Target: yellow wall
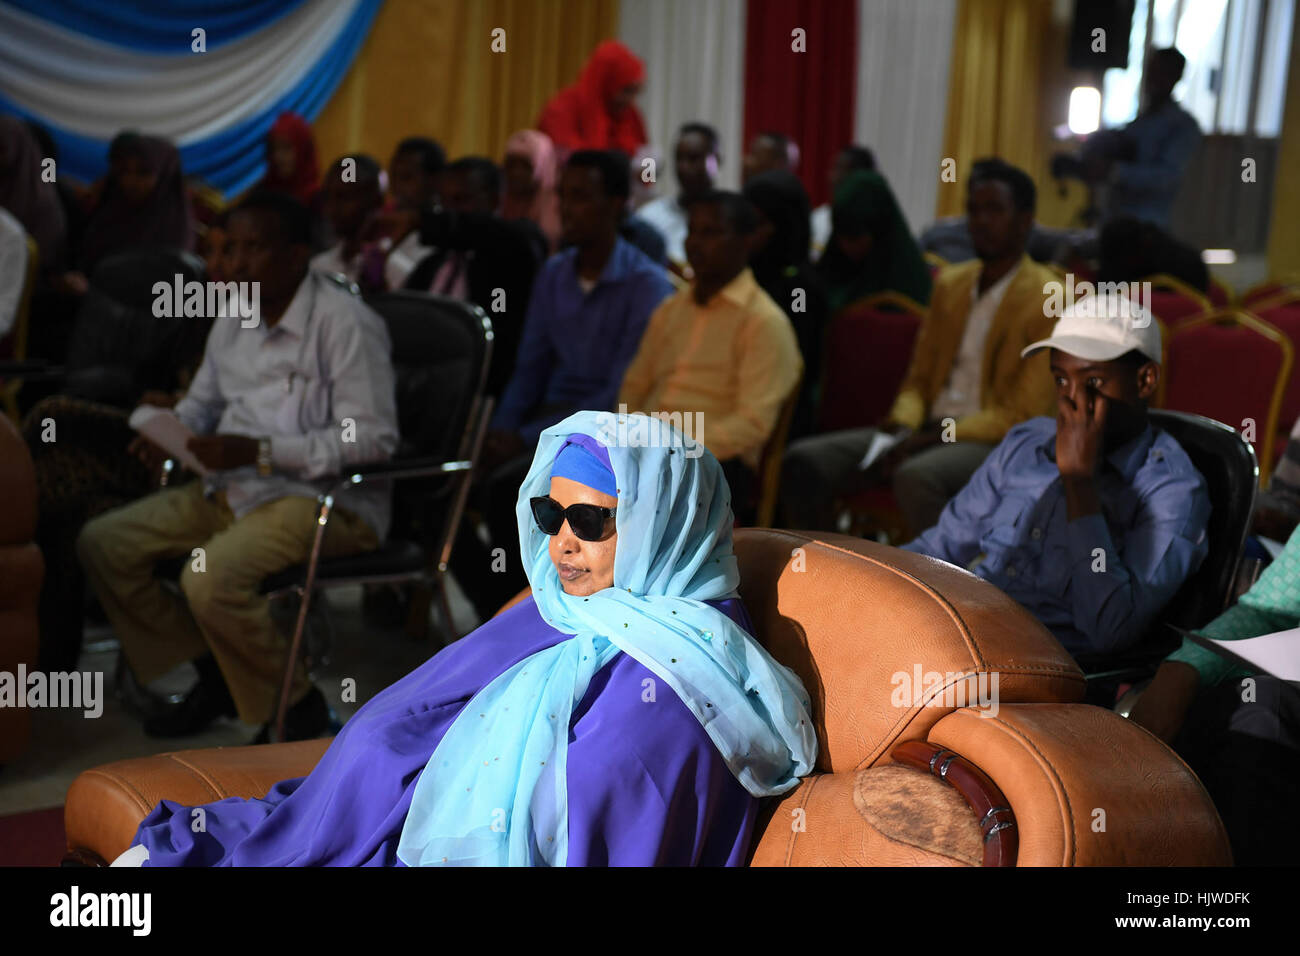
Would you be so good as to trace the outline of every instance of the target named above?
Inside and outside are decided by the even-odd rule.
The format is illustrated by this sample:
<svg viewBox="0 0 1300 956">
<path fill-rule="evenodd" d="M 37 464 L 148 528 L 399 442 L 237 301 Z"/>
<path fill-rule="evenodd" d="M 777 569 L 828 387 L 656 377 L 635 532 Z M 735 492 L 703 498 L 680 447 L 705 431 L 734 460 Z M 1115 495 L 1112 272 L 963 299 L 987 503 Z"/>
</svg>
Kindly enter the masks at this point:
<svg viewBox="0 0 1300 956">
<path fill-rule="evenodd" d="M 451 157 L 473 153 L 498 158 L 511 131 L 532 126 L 546 100 L 561 87 L 573 82 L 595 43 L 617 32 L 617 0 L 387 0 L 378 12 L 371 32 L 343 82 L 314 124 L 322 167 L 344 153 L 364 150 L 385 164 L 397 142 L 409 135 L 429 135 L 442 143 Z M 491 52 L 492 31 L 499 27 L 505 29 L 505 53 Z"/>
</svg>

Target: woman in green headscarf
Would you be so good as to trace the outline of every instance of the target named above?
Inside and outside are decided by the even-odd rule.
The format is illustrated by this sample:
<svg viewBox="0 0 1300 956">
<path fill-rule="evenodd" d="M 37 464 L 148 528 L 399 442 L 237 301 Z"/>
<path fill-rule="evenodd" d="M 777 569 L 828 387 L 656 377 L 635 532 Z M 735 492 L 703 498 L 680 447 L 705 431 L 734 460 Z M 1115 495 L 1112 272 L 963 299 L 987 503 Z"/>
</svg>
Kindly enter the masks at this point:
<svg viewBox="0 0 1300 956">
<path fill-rule="evenodd" d="M 834 193 L 832 208 L 832 235 L 817 268 L 825 284 L 832 312 L 874 293 L 889 290 L 901 293 L 923 305 L 928 303 L 931 287 L 930 273 L 892 192 L 883 177 L 874 171 L 858 170 L 846 176 Z"/>
</svg>

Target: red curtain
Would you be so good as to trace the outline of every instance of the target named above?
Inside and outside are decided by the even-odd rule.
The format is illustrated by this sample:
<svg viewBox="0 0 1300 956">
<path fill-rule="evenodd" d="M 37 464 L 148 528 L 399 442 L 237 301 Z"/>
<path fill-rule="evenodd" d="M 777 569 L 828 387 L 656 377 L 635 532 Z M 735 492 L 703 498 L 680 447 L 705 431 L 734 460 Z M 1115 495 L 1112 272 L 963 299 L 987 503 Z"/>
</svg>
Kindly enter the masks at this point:
<svg viewBox="0 0 1300 956">
<path fill-rule="evenodd" d="M 856 78 L 857 0 L 749 0 L 747 10 L 744 106 L 744 148 L 759 132 L 780 132 L 794 139 L 801 152 L 798 173 L 815 206 L 829 200 L 828 172 L 836 152 L 852 142 L 854 97 Z M 795 29 L 803 29 L 803 52 L 795 52 Z"/>
</svg>

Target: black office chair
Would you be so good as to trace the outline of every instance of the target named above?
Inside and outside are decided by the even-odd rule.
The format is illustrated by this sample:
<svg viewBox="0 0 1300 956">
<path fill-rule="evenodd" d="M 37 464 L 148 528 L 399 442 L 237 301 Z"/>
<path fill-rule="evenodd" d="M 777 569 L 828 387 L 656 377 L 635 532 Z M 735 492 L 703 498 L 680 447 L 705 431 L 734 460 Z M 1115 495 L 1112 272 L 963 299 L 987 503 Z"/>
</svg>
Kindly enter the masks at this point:
<svg viewBox="0 0 1300 956">
<path fill-rule="evenodd" d="M 492 400 L 483 394 L 494 341 L 491 322 L 480 307 L 459 300 L 415 291 L 402 290 L 374 295 L 366 301 L 385 321 L 391 338 L 401 443 L 392 460 L 349 470 L 329 493 L 318 496 L 317 531 L 308 563 L 281 571 L 265 580 L 261 591 L 273 599 L 294 595 L 301 599 L 285 665 L 272 739 L 281 740 L 294 664 L 300 651 L 314 591 L 356 584 L 414 583 L 437 589 L 446 626 L 453 629 L 445 581 L 452 547 L 464 510 L 474 467 L 491 412 Z M 321 558 L 321 545 L 338 492 L 367 481 L 394 482 L 393 522 L 390 537 L 375 551 L 343 557 Z"/>
<path fill-rule="evenodd" d="M 1151 410 L 1151 422 L 1169 433 L 1181 446 L 1205 480 L 1212 506 L 1207 528 L 1209 550 L 1201 566 L 1184 583 L 1140 644 L 1116 655 L 1077 658 L 1088 679 L 1089 699 L 1108 706 L 1114 702 L 1113 690 L 1121 684 L 1149 678 L 1162 659 L 1182 642 L 1170 625 L 1193 631 L 1217 617 L 1230 604 L 1252 518 L 1259 481 L 1259 468 L 1252 446 L 1232 427 L 1204 416 L 1168 410 Z"/>
</svg>

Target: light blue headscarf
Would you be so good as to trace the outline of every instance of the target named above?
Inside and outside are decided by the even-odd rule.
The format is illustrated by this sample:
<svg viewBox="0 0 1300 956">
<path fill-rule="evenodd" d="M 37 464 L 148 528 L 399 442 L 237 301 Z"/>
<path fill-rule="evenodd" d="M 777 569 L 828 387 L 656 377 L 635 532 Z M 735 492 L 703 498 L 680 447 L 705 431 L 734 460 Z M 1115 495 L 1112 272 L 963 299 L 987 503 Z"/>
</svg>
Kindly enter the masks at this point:
<svg viewBox="0 0 1300 956">
<path fill-rule="evenodd" d="M 397 852 L 406 865 L 564 865 L 568 856 L 566 762 L 570 716 L 596 672 L 624 651 L 668 684 L 697 717 L 738 781 L 757 798 L 785 793 L 813 768 L 817 747 L 808 696 L 796 674 L 778 663 L 726 615 L 702 602 L 736 597 L 739 571 L 732 549 L 731 495 L 715 457 L 658 418 L 580 411 L 542 433 L 531 468 L 520 490 L 517 512 L 524 563 L 542 619 L 558 631 L 575 636 L 526 658 L 497 677 L 469 701 L 435 749 L 416 786 Z M 535 526 L 528 499 L 548 494 L 553 461 L 570 434 L 588 434 L 607 447 L 618 486 L 614 586 L 583 598 L 566 595 L 548 552 L 549 537 Z"/>
</svg>

